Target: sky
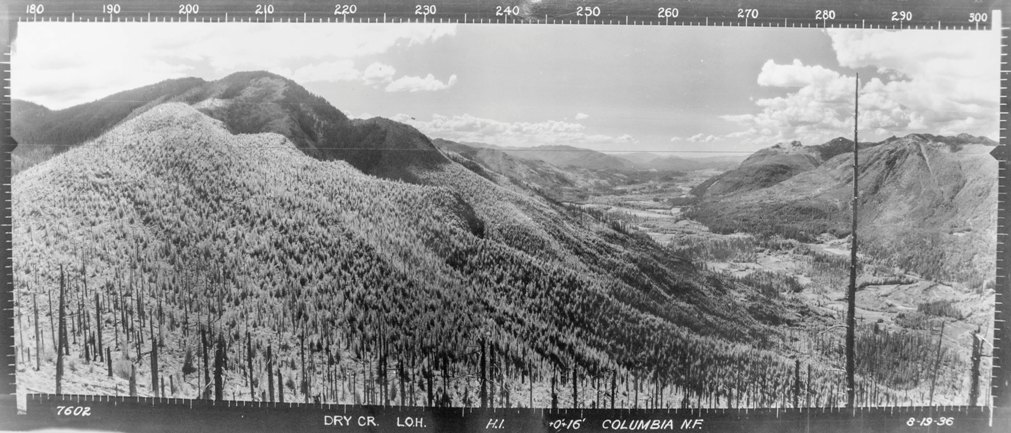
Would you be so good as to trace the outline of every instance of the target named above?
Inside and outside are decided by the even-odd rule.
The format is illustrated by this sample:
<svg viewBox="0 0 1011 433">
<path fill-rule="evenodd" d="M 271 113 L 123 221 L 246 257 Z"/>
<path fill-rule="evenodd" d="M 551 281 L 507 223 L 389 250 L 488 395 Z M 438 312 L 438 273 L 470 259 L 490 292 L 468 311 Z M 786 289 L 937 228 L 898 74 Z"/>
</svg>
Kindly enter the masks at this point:
<svg viewBox="0 0 1011 433">
<path fill-rule="evenodd" d="M 790 140 L 815 145 L 838 136 L 852 137 L 854 76 L 860 73 L 860 134 L 862 142 L 911 133 L 983 135 L 998 138 L 999 35 L 997 31 L 895 31 L 702 27 L 407 24 L 99 23 L 20 23 L 12 57 L 12 95 L 57 110 L 166 79 L 192 76 L 213 80 L 238 71 L 266 70 L 291 78 L 352 117 L 383 116 L 411 124 L 432 137 L 505 146 L 571 145 L 609 152 L 745 153 Z"/>
</svg>

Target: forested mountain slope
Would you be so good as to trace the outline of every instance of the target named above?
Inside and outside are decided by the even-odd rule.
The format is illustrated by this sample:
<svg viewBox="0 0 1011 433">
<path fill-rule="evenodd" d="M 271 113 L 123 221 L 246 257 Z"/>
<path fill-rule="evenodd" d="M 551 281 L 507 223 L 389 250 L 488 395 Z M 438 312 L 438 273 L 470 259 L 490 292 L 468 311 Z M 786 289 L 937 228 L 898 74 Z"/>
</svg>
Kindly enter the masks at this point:
<svg viewBox="0 0 1011 433">
<path fill-rule="evenodd" d="M 278 134 L 233 134 L 227 124 L 184 104 L 167 102 L 136 115 L 96 139 L 19 173 L 13 180 L 14 269 L 23 316 L 40 298 L 52 298 L 65 286 L 71 303 L 74 356 L 99 353 L 102 339 L 117 362 L 137 368 L 142 396 L 158 392 L 148 385 L 155 371 L 174 378 L 180 396 L 209 395 L 208 348 L 214 353 L 226 395 L 260 400 L 275 373 L 289 399 L 331 401 L 355 400 L 389 401 L 396 380 L 421 402 L 425 393 L 414 386 L 427 380 L 429 404 L 436 379 L 436 398 L 448 404 L 475 404 L 474 379 L 484 361 L 476 353 L 490 352 L 499 384 L 533 380 L 546 385 L 551 377 L 578 377 L 581 382 L 621 376 L 623 383 L 645 381 L 697 398 L 712 398 L 718 388 L 755 404 L 777 402 L 778 394 L 754 388 L 757 376 L 788 383 L 793 361 L 767 351 L 780 335 L 752 316 L 740 298 L 761 299 L 762 291 L 740 282 L 718 278 L 668 254 L 644 236 L 618 232 L 599 222 L 499 186 L 453 162 L 408 167 L 419 185 L 368 176 L 346 162 L 314 159 L 290 139 Z M 123 377 L 103 378 L 92 385 L 108 395 Z M 86 369 L 66 373 L 70 389 L 83 386 Z M 834 379 L 816 367 L 817 385 Z M 41 321 L 39 336 L 53 333 L 49 324 Z M 38 374 L 53 371 L 49 356 Z M 784 308 L 770 298 L 768 310 Z"/>
<path fill-rule="evenodd" d="M 865 250 L 904 268 L 938 280 L 966 282 L 975 288 L 993 282 L 996 229 L 997 163 L 989 154 L 995 143 L 986 138 L 963 135 L 948 137 L 923 134 L 913 134 L 903 137 L 893 137 L 866 147 L 860 154 L 860 172 L 859 231 Z M 780 234 L 803 240 L 812 240 L 822 233 L 845 237 L 850 231 L 850 199 L 852 195 L 852 151 L 836 154 L 812 167 L 801 169 L 770 185 L 723 190 L 720 196 L 714 189 L 722 180 L 712 183 L 702 202 L 688 214 L 721 232 L 745 231 Z M 806 149 L 793 152 L 817 162 Z"/>
<path fill-rule="evenodd" d="M 735 168 L 712 178 L 695 189 L 694 194 L 699 195 L 718 196 L 749 191 L 769 187 L 800 173 L 817 167 L 824 162 L 839 154 L 851 151 L 853 141 L 840 137 L 823 144 L 812 146 L 803 146 L 798 140 L 787 144 L 781 143 L 758 151 L 748 157 Z"/>
<path fill-rule="evenodd" d="M 13 136 L 20 144 L 17 154 L 25 155 L 41 147 L 58 145 L 60 151 L 93 138 L 124 120 L 137 115 L 163 102 L 184 102 L 221 121 L 230 132 L 237 133 L 275 132 L 289 138 L 304 153 L 322 160 L 342 159 L 364 172 L 382 177 L 411 181 L 404 169 L 414 166 L 432 167 L 448 162 L 434 147 L 429 139 L 410 126 L 380 118 L 351 120 L 321 97 L 312 94 L 291 80 L 266 72 L 240 72 L 209 82 L 196 78 L 171 80 L 110 96 L 94 102 L 56 111 L 18 100 L 13 119 Z M 28 167 L 46 157 L 29 157 Z"/>
</svg>

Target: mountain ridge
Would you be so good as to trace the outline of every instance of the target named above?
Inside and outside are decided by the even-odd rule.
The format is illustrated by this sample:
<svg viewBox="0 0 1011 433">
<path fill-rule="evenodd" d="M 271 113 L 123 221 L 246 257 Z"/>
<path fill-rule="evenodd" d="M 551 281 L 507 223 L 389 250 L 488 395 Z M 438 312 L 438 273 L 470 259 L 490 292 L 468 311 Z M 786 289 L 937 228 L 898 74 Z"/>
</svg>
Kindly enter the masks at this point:
<svg viewBox="0 0 1011 433">
<path fill-rule="evenodd" d="M 425 135 L 408 125 L 381 118 L 362 120 L 350 119 L 324 99 L 311 93 L 291 80 L 269 72 L 252 71 L 234 73 L 212 82 L 196 78 L 169 80 L 113 95 L 90 103 L 55 111 L 25 111 L 38 118 L 33 125 L 28 116 L 15 116 L 13 131 L 22 153 L 56 144 L 60 146 L 51 153 L 57 153 L 96 137 L 100 133 L 163 102 L 182 102 L 195 106 L 212 117 L 223 121 L 230 131 L 238 133 L 274 132 L 287 136 L 304 152 L 319 159 L 343 159 L 364 172 L 386 178 L 411 181 L 408 166 L 435 166 L 448 162 Z M 30 102 L 19 103 L 30 109 Z"/>
<path fill-rule="evenodd" d="M 946 137 L 927 134 L 910 134 L 868 144 L 860 150 L 860 187 L 859 230 L 863 233 L 862 248 L 901 267 L 941 281 L 959 280 L 977 288 L 991 283 L 996 221 L 997 163 L 988 153 L 996 143 L 987 138 L 962 135 Z M 814 167 L 799 171 L 776 182 L 756 188 L 744 187 L 719 194 L 706 193 L 699 204 L 686 214 L 721 232 L 749 231 L 780 235 L 811 242 L 823 234 L 839 237 L 849 236 L 850 200 L 852 193 L 852 152 L 840 152 Z"/>
</svg>

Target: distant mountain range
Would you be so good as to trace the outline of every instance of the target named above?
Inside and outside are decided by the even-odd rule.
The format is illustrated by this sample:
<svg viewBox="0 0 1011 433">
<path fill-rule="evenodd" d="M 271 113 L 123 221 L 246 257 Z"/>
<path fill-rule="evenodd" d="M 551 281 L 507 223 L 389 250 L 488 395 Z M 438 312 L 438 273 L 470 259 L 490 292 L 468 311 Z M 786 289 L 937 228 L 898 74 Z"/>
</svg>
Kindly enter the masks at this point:
<svg viewBox="0 0 1011 433">
<path fill-rule="evenodd" d="M 572 165 L 563 167 L 538 159 L 518 157 L 514 153 L 495 146 L 476 144 L 464 144 L 436 138 L 433 143 L 445 154 L 469 169 L 501 186 L 524 192 L 534 191 L 552 200 L 566 202 L 578 202 L 585 199 L 589 193 L 598 188 L 608 188 L 625 182 L 629 179 L 620 171 L 601 169 L 596 170 Z M 593 151 L 585 151 L 589 153 L 598 153 Z"/>
<path fill-rule="evenodd" d="M 863 249 L 906 269 L 940 280 L 960 281 L 976 287 L 993 282 L 996 231 L 997 161 L 988 154 L 997 143 L 987 138 L 967 135 L 949 136 L 910 134 L 873 143 L 861 143 L 860 168 L 859 232 Z M 773 146 L 755 153 L 735 169 L 712 178 L 693 191 L 702 201 L 687 214 L 722 232 L 742 231 L 778 234 L 804 240 L 813 240 L 823 233 L 846 237 L 850 231 L 850 199 L 852 195 L 852 141 L 838 138 L 821 145 L 804 147 L 797 143 Z"/>
<path fill-rule="evenodd" d="M 553 145 L 549 146 L 539 146 L 519 148 L 518 147 L 502 148 L 502 151 L 518 158 L 543 161 L 559 167 L 573 167 L 597 170 L 608 170 L 623 171 L 636 169 L 635 163 L 623 158 L 587 149 L 561 145 Z"/>
<path fill-rule="evenodd" d="M 623 171 L 640 171 L 645 170 L 668 171 L 687 171 L 707 169 L 728 169 L 740 162 L 743 156 L 731 156 L 688 158 L 672 156 L 663 156 L 647 152 L 619 154 L 611 154 L 578 147 L 561 145 L 522 147 L 502 147 L 480 143 L 460 143 L 471 147 L 497 150 L 523 160 L 543 161 L 560 168 L 578 168 L 594 170 Z"/>
<path fill-rule="evenodd" d="M 695 267 L 636 231 L 626 231 L 549 200 L 527 185 L 541 182 L 581 184 L 550 162 L 530 160 L 531 153 L 491 150 L 430 139 L 412 127 L 385 119 L 353 120 L 290 80 L 264 72 L 238 73 L 213 82 L 194 79 L 168 81 L 55 112 L 21 101 L 15 107 L 14 136 L 25 149 L 59 146 L 60 151 L 26 167 L 13 177 L 14 267 L 19 279 L 31 276 L 49 293 L 65 268 L 85 273 L 90 287 L 141 287 L 169 313 L 162 364 L 180 365 L 184 347 L 201 347 L 195 332 L 181 329 L 181 317 L 204 317 L 227 338 L 227 350 L 274 345 L 279 364 L 297 366 L 298 354 L 290 342 L 309 342 L 308 358 L 323 366 L 333 338 L 340 357 L 388 363 L 393 350 L 436 356 L 466 371 L 475 371 L 474 344 L 490 345 L 502 362 L 537 371 L 542 379 L 557 369 L 665 378 L 666 384 L 693 387 L 700 383 L 746 392 L 741 386 L 756 381 L 740 371 L 755 371 L 786 384 L 794 362 L 770 351 L 778 332 L 763 320 L 783 306 L 772 300 L 757 319 L 741 300 L 764 296 L 758 287 Z M 593 167 L 628 166 L 617 157 L 588 156 L 579 150 L 541 150 L 542 157 Z M 763 368 L 748 370 L 759 359 Z"/>
<path fill-rule="evenodd" d="M 310 93 L 290 80 L 264 72 L 241 72 L 210 82 L 197 78 L 174 79 L 118 93 L 93 102 L 55 111 L 27 101 L 13 100 L 12 133 L 24 146 L 18 152 L 22 155 L 42 149 L 47 157 L 94 138 L 119 123 L 164 102 L 184 102 L 225 123 L 226 128 L 233 133 L 275 132 L 289 137 L 296 146 L 316 158 L 345 160 L 366 173 L 393 179 L 411 180 L 406 168 L 413 166 L 437 165 L 447 162 L 429 139 L 411 126 L 382 118 L 350 119 L 323 99 Z M 662 171 L 687 171 L 711 168 L 728 169 L 739 161 L 739 157 L 684 158 L 644 153 L 616 155 L 570 146 L 501 147 L 480 143 L 455 143 L 469 148 L 497 150 L 519 160 L 549 163 L 559 169 L 583 169 L 609 171 L 657 170 Z"/>
<path fill-rule="evenodd" d="M 741 192 L 763 188 L 776 184 L 801 172 L 815 168 L 823 162 L 839 154 L 851 151 L 852 141 L 842 138 L 837 138 L 823 144 L 814 146 L 802 146 L 800 142 L 795 141 L 788 144 L 779 144 L 759 151 L 749 156 L 736 168 L 712 178 L 695 189 L 696 195 L 721 195 L 734 192 Z"/>
<path fill-rule="evenodd" d="M 524 190 L 533 190 L 553 200 L 568 202 L 578 202 L 584 200 L 592 192 L 615 187 L 635 181 L 635 174 L 646 172 L 683 172 L 707 169 L 728 169 L 739 163 L 741 156 L 694 158 L 665 157 L 650 153 L 641 153 L 613 155 L 586 149 L 564 146 L 542 146 L 526 148 L 506 148 L 480 143 L 461 143 L 437 138 L 433 143 L 445 154 L 481 175 L 501 185 L 513 184 Z"/>
<path fill-rule="evenodd" d="M 654 153 L 644 152 L 638 153 L 621 154 L 620 157 L 632 162 L 636 168 L 642 170 L 675 171 L 685 172 L 689 171 L 710 169 L 725 170 L 733 168 L 739 164 L 745 156 L 741 155 L 698 157 L 661 156 Z"/>
</svg>

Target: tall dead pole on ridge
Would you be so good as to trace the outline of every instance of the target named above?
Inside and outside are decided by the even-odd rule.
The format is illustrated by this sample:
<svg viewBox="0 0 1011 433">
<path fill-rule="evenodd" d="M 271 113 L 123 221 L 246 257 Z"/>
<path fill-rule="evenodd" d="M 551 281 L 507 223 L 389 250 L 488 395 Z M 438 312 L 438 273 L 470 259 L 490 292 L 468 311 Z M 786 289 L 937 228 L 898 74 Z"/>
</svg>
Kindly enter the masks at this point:
<svg viewBox="0 0 1011 433">
<path fill-rule="evenodd" d="M 851 204 L 852 213 L 850 277 L 847 298 L 848 307 L 847 312 L 846 358 L 846 373 L 847 407 L 854 408 L 855 396 L 855 308 L 857 265 L 857 215 L 858 193 L 858 117 L 859 95 L 859 73 L 855 79 L 854 133 L 853 148 L 853 194 Z"/>
</svg>

